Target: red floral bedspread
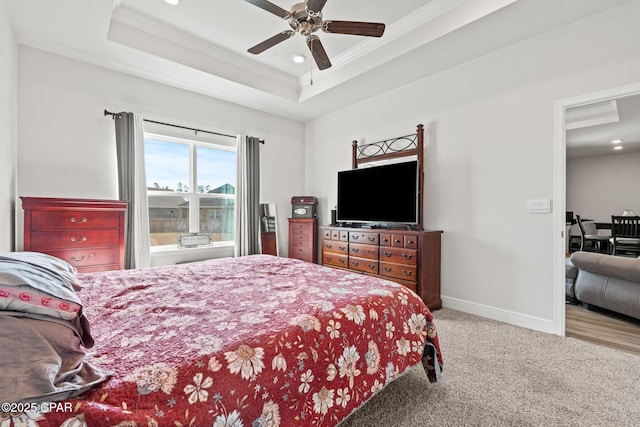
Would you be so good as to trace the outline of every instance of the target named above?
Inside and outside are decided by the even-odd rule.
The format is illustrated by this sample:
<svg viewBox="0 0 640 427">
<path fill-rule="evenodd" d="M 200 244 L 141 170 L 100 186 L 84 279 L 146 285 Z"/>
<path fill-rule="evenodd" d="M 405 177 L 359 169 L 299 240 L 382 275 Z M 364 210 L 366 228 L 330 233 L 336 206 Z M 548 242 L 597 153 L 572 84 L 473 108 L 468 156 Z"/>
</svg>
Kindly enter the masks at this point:
<svg viewBox="0 0 640 427">
<path fill-rule="evenodd" d="M 437 334 L 429 310 L 415 294 L 400 285 L 363 275 L 345 272 L 295 260 L 259 255 L 148 269 L 82 274 L 79 279 L 88 285 L 80 293 L 97 344 L 87 355 L 88 361 L 115 374 L 96 389 L 71 402 L 67 409 L 49 413 L 32 425 L 145 426 L 240 426 L 335 425 L 409 367 L 421 362 L 426 339 L 439 349 Z M 427 371 L 432 382 L 440 365 L 430 360 Z"/>
</svg>

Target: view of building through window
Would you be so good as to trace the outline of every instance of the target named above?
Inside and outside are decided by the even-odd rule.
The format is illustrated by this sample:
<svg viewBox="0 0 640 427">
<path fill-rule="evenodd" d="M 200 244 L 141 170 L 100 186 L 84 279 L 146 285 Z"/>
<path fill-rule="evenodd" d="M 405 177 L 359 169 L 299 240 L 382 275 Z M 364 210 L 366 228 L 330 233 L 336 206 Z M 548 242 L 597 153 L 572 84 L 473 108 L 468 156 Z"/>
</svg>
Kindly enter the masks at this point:
<svg viewBox="0 0 640 427">
<path fill-rule="evenodd" d="M 234 241 L 234 210 L 235 206 L 236 154 L 233 148 L 194 141 L 151 135 L 145 135 L 145 162 L 147 185 L 151 246 L 176 245 L 180 234 L 191 233 L 209 233 L 213 242 Z"/>
</svg>

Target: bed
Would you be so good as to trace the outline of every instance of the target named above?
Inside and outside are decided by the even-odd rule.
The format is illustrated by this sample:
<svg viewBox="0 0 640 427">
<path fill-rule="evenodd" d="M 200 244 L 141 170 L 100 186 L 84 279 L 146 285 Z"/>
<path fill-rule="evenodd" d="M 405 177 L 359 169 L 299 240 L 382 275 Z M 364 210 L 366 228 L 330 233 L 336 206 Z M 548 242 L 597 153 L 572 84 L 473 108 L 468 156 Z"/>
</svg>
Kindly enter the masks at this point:
<svg viewBox="0 0 640 427">
<path fill-rule="evenodd" d="M 0 411 L 0 426 L 20 425 L 33 426 L 240 426 L 337 425 L 410 367 L 422 363 L 430 381 L 439 381 L 443 359 L 432 314 L 417 295 L 403 286 L 374 277 L 332 269 L 302 261 L 266 255 L 255 255 L 144 269 L 76 274 L 61 267 L 52 270 L 72 282 L 65 288 L 78 290 L 67 306 L 66 320 L 43 313 L 24 313 L 34 308 L 6 305 L 0 319 L 3 328 L 9 321 L 50 322 L 73 332 L 74 356 L 78 346 L 83 358 L 75 360 L 76 378 L 66 378 L 71 390 L 35 396 L 12 396 L 6 382 L 0 382 L 0 396 L 12 403 Z M 10 350 L 5 342 L 0 354 L 3 359 L 15 354 L 16 342 Z M 45 291 L 36 286 L 22 291 L 34 294 L 33 302 Z M 0 290 L 11 287 L 3 279 L 0 268 Z"/>
</svg>

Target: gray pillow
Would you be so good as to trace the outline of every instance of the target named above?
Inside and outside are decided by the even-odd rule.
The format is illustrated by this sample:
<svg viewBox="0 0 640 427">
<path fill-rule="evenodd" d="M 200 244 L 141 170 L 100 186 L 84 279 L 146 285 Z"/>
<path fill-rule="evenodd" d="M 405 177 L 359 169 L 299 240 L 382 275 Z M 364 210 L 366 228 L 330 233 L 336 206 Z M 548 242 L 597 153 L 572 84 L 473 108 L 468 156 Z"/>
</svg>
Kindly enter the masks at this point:
<svg viewBox="0 0 640 427">
<path fill-rule="evenodd" d="M 32 252 L 13 252 L 11 253 L 0 253 L 0 310 L 43 315 L 69 320 L 76 318 L 80 312 L 82 307 L 81 301 L 75 290 L 80 288 L 80 284 L 77 280 L 75 267 L 57 258 L 44 254 Z"/>
</svg>

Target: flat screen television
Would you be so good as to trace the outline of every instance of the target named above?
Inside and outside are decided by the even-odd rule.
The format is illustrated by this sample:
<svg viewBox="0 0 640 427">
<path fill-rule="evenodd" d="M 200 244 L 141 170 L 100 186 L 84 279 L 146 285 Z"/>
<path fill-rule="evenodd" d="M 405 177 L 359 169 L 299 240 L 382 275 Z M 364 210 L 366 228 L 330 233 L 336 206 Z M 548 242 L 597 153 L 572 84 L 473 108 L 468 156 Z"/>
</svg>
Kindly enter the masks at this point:
<svg viewBox="0 0 640 427">
<path fill-rule="evenodd" d="M 342 171 L 338 172 L 338 191 L 336 219 L 340 222 L 355 223 L 366 223 L 387 224 L 391 226 L 395 224 L 417 224 L 419 220 L 418 205 L 419 198 L 418 189 L 418 162 L 414 161 L 404 162 Z"/>
</svg>

